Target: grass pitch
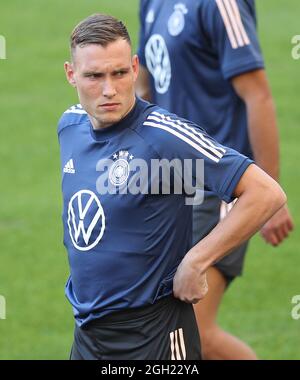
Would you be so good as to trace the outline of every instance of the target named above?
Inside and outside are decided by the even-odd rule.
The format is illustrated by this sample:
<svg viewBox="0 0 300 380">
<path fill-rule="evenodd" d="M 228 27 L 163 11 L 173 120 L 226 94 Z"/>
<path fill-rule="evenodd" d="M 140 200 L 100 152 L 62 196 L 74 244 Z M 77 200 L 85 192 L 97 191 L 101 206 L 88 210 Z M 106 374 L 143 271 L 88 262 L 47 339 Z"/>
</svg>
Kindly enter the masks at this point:
<svg viewBox="0 0 300 380">
<path fill-rule="evenodd" d="M 77 101 L 76 93 L 66 82 L 63 70 L 63 62 L 69 57 L 68 38 L 74 25 L 88 15 L 97 12 L 110 13 L 124 20 L 128 27 L 135 46 L 137 42 L 138 22 L 138 0 L 121 1 L 97 0 L 84 1 L 58 0 L 12 0 L 0 6 L 0 34 L 6 38 L 7 60 L 0 60 L 0 127 L 1 191 L 0 232 L 1 255 L 0 262 L 0 294 L 6 297 L 7 310 L 6 320 L 0 320 L 0 359 L 63 359 L 68 358 L 73 332 L 72 310 L 64 296 L 64 284 L 68 275 L 67 257 L 62 242 L 59 151 L 56 133 L 56 124 L 62 112 Z M 259 237 L 253 238 L 247 260 L 244 276 L 231 285 L 221 309 L 220 321 L 222 326 L 251 344 L 261 359 L 300 359 L 300 320 L 293 320 L 291 316 L 293 295 L 300 294 L 299 272 L 300 268 L 299 236 L 300 208 L 297 187 L 300 181 L 299 158 L 299 147 L 300 135 L 299 122 L 300 60 L 293 60 L 291 56 L 291 37 L 300 33 L 298 18 L 300 11 L 300 3 L 296 0 L 291 0 L 287 3 L 266 0 L 257 2 L 258 10 L 259 32 L 278 113 L 281 138 L 282 164 L 282 184 L 288 194 L 290 207 L 294 217 L 296 229 L 289 239 L 279 248 L 268 247 Z"/>
</svg>

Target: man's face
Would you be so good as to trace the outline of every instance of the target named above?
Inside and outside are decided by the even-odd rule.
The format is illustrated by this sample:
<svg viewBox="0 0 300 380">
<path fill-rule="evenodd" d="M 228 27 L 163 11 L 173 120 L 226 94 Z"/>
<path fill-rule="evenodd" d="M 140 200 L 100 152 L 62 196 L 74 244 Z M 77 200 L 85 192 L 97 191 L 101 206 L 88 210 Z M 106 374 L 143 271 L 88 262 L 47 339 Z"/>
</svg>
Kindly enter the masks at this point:
<svg viewBox="0 0 300 380">
<path fill-rule="evenodd" d="M 94 128 L 98 128 L 107 127 L 121 120 L 130 111 L 134 104 L 135 100 L 135 90 L 134 86 L 138 73 L 138 60 L 137 56 L 131 57 L 131 48 L 128 42 L 123 39 L 119 39 L 104 47 L 94 44 L 90 44 L 83 47 L 77 46 L 73 54 L 73 63 L 65 62 L 65 69 L 68 80 L 72 86 L 76 87 L 81 105 L 90 116 Z"/>
</svg>

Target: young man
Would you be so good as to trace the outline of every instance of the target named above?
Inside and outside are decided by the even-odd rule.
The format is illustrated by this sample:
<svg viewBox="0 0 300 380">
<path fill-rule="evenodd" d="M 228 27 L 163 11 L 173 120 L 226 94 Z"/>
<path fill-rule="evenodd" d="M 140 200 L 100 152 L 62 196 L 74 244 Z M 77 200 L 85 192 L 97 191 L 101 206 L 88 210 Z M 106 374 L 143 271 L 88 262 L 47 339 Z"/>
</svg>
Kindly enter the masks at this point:
<svg viewBox="0 0 300 380">
<path fill-rule="evenodd" d="M 163 107 L 204 127 L 210 135 L 219 142 L 255 159 L 256 164 L 264 170 L 277 181 L 279 180 L 279 146 L 275 112 L 272 97 L 267 81 L 256 31 L 256 21 L 254 0 L 166 0 L 162 2 L 158 0 L 141 0 L 140 5 L 141 30 L 140 37 L 139 57 L 142 64 L 137 85 L 137 94 Z M 242 272 L 247 243 L 244 243 L 228 256 L 218 262 L 208 270 L 209 292 L 205 299 L 195 306 L 201 336 L 204 359 L 255 359 L 256 355 L 246 344 L 222 330 L 217 323 L 217 313 L 225 291 L 229 283 Z M 200 241 L 233 206 L 222 201 L 212 192 L 206 192 L 204 204 L 194 207 L 193 219 L 194 243 Z M 261 229 L 261 234 L 267 242 L 275 246 L 281 243 L 288 235 L 293 226 L 287 206 L 281 209 Z"/>
<path fill-rule="evenodd" d="M 134 85 L 138 74 L 138 57 L 132 57 L 130 39 L 124 24 L 112 17 L 99 14 L 84 19 L 74 30 L 71 36 L 71 62 L 64 63 L 68 81 L 77 91 L 81 104 L 72 107 L 63 114 L 58 129 L 61 152 L 62 174 L 64 242 L 68 252 L 71 274 L 66 286 L 66 294 L 73 307 L 76 324 L 71 359 L 200 359 L 200 344 L 192 303 L 198 302 L 207 292 L 205 276 L 208 267 L 214 262 L 247 239 L 280 208 L 284 205 L 286 198 L 279 185 L 246 157 L 215 142 L 198 126 L 158 107 L 136 98 Z M 185 164 L 187 159 L 194 164 L 201 160 L 205 162 L 204 185 L 228 202 L 237 197 L 237 201 L 231 213 L 201 242 L 192 247 L 192 208 L 186 204 L 191 185 L 185 175 L 173 182 L 181 163 Z M 177 165 L 168 178 L 152 170 L 157 162 L 165 164 L 175 160 Z M 199 181 L 195 164 L 184 174 L 193 174 L 194 180 Z"/>
</svg>

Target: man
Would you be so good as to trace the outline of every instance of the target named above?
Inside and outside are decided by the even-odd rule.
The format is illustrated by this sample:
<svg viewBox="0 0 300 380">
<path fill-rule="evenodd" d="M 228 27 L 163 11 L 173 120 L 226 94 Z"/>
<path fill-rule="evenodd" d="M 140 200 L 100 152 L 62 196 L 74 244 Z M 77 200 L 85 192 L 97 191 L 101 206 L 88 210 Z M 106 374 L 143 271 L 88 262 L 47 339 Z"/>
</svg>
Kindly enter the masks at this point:
<svg viewBox="0 0 300 380">
<path fill-rule="evenodd" d="M 68 82 L 77 90 L 80 103 L 65 112 L 59 122 L 58 132 L 61 151 L 62 173 L 64 243 L 68 252 L 71 274 L 66 286 L 66 294 L 73 307 L 76 324 L 71 359 L 200 359 L 200 344 L 192 303 L 198 302 L 207 292 L 205 272 L 211 264 L 250 236 L 285 203 L 286 199 L 279 185 L 246 157 L 215 142 L 201 128 L 162 109 L 136 98 L 134 85 L 138 74 L 138 57 L 132 56 L 130 39 L 124 25 L 113 17 L 97 14 L 82 21 L 71 34 L 71 62 L 64 63 Z M 195 246 L 191 247 L 192 227 L 192 209 L 187 204 L 190 186 L 184 174 L 177 182 L 171 182 L 159 172 L 150 172 L 155 163 L 170 162 L 175 159 L 180 163 L 204 161 L 205 168 L 204 185 L 227 201 L 239 197 L 231 213 L 205 238 Z M 194 164 L 187 174 L 192 173 L 195 181 L 201 181 Z M 173 180 L 180 165 L 170 172 Z"/>
<path fill-rule="evenodd" d="M 234 149 L 254 159 L 256 163 L 278 182 L 279 178 L 279 147 L 275 112 L 272 98 L 265 72 L 256 31 L 255 5 L 253 0 L 166 0 L 162 2 L 158 0 L 141 0 L 140 5 L 141 31 L 140 36 L 139 57 L 142 65 L 137 85 L 138 95 L 163 107 L 204 127 L 212 137 L 221 143 Z M 209 292 L 205 299 L 195 306 L 201 336 L 204 359 L 255 359 L 256 355 L 246 344 L 222 330 L 217 323 L 217 313 L 225 291 L 231 281 L 242 272 L 247 243 L 244 243 L 228 256 L 221 260 L 208 270 Z M 206 192 L 204 204 L 195 207 L 193 215 L 194 243 L 202 239 L 231 208 L 232 204 L 228 205 L 211 192 Z M 275 246 L 281 243 L 292 229 L 293 225 L 287 206 L 281 209 L 261 229 L 261 234 L 267 242 Z"/>
</svg>

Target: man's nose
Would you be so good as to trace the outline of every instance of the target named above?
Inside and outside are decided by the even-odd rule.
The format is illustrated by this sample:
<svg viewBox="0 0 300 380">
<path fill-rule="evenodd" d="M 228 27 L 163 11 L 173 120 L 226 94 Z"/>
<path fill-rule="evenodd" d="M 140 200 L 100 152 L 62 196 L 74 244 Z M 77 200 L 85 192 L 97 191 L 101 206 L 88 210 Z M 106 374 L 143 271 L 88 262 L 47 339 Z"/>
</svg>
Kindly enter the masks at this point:
<svg viewBox="0 0 300 380">
<path fill-rule="evenodd" d="M 106 79 L 104 83 L 103 84 L 103 91 L 102 89 L 103 96 L 110 98 L 111 98 L 116 95 L 116 90 L 111 79 Z"/>
</svg>

